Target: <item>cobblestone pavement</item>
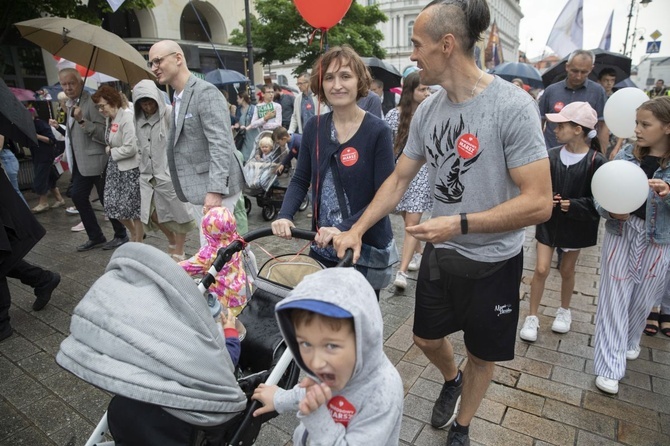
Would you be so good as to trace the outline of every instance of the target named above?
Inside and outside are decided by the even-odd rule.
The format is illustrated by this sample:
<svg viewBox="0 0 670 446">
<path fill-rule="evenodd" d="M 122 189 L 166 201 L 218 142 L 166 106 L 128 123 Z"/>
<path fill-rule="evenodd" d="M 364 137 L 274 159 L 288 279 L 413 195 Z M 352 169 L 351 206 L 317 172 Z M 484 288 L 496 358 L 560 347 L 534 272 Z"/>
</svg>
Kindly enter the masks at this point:
<svg viewBox="0 0 670 446">
<path fill-rule="evenodd" d="M 670 340 L 660 334 L 654 337 L 643 336 L 639 360 L 630 362 L 617 397 L 606 396 L 595 388 L 593 372 L 593 335 L 599 276 L 600 246 L 583 251 L 578 262 L 575 292 L 572 302 L 572 331 L 563 335 L 553 334 L 549 328 L 559 301 L 560 278 L 556 269 L 551 270 L 541 308 L 539 339 L 533 345 L 517 340 L 515 360 L 497 364 L 494 378 L 471 426 L 471 440 L 476 445 L 670 445 Z M 16 334 L 0 344 L 0 445 L 82 445 L 109 403 L 110 395 L 80 380 L 58 366 L 54 359 L 60 343 L 68 335 L 71 313 L 86 291 L 102 273 L 112 253 L 98 249 L 80 254 L 74 249 L 86 239 L 85 233 L 74 233 L 69 230 L 80 219 L 67 215 L 62 207 L 37 216 L 49 232 L 27 257 L 28 261 L 61 273 L 62 281 L 48 306 L 40 313 L 30 310 L 34 297 L 30 288 L 10 279 L 13 302 L 11 315 Z M 385 321 L 385 351 L 402 376 L 406 394 L 400 444 L 422 446 L 445 445 L 446 431 L 433 429 L 428 423 L 433 402 L 440 389 L 442 377 L 412 342 L 412 321 L 416 273 L 410 273 L 408 288 L 403 292 L 383 290 L 380 303 Z M 257 445 L 289 445 L 296 417 L 283 415 L 264 425 Z M 535 261 L 533 230 L 529 229 L 526 237 L 524 278 L 521 290 L 521 322 L 527 314 L 529 285 Z M 299 250 L 305 244 L 269 238 L 252 247 L 261 260 L 267 256 L 260 248 L 274 254 Z M 250 229 L 269 225 L 261 219 L 261 212 L 254 202 L 250 217 Z M 451 335 L 459 362 L 465 359 L 465 349 L 460 335 Z M 150 234 L 145 242 L 165 250 L 168 244 L 161 235 Z M 193 232 L 188 239 L 187 252 L 193 253 L 197 248 L 196 236 Z M 112 236 L 111 226 L 98 211 L 99 220 L 107 236 Z M 402 221 L 394 215 L 393 222 L 396 234 L 402 237 Z M 308 225 L 307 210 L 296 219 L 300 228 Z M 36 196 L 26 193 L 31 207 L 36 204 Z"/>
</svg>

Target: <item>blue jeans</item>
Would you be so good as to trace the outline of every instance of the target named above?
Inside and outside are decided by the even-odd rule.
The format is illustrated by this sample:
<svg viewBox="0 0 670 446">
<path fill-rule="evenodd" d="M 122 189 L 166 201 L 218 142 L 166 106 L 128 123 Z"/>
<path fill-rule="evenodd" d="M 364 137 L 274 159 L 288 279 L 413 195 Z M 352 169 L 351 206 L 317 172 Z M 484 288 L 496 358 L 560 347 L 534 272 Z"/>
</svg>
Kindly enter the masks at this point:
<svg viewBox="0 0 670 446">
<path fill-rule="evenodd" d="M 0 152 L 0 160 L 9 179 L 13 187 L 18 194 L 22 199 L 26 205 L 28 205 L 25 199 L 18 186 L 19 161 L 12 152 L 6 149 L 2 149 Z"/>
</svg>

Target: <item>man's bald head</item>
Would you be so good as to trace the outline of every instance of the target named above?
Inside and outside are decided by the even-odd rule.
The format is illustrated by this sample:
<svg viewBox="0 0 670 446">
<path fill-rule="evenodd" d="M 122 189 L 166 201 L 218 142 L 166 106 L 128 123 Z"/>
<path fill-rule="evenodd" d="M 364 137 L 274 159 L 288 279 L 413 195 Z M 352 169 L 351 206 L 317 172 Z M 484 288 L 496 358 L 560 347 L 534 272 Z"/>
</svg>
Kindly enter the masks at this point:
<svg viewBox="0 0 670 446">
<path fill-rule="evenodd" d="M 151 64 L 151 70 L 156 76 L 159 83 L 163 85 L 168 84 L 176 90 L 179 91 L 183 90 L 185 84 L 190 74 L 183 51 L 179 44 L 171 40 L 164 40 L 156 43 L 152 46 L 149 52 L 149 61 Z"/>
</svg>

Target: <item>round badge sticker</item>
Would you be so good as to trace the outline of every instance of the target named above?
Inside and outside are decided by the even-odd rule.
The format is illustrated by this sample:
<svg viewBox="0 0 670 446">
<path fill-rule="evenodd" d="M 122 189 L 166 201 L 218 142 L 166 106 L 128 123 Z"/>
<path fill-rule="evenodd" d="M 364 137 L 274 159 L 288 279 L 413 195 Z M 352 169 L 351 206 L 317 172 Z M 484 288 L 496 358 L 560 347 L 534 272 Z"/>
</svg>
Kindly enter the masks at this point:
<svg viewBox="0 0 670 446">
<path fill-rule="evenodd" d="M 554 104 L 554 110 L 557 114 L 558 113 L 563 109 L 565 105 L 564 103 L 559 101 Z"/>
<path fill-rule="evenodd" d="M 341 152 L 340 156 L 340 160 L 343 165 L 347 167 L 354 166 L 352 165 L 356 164 L 359 158 L 359 155 L 356 149 L 352 147 L 347 147 Z"/>
<path fill-rule="evenodd" d="M 465 159 L 469 159 L 473 157 L 478 153 L 479 149 L 479 142 L 476 136 L 470 133 L 467 133 L 460 136 L 457 140 L 457 150 L 460 156 Z"/>
<path fill-rule="evenodd" d="M 118 130 L 118 125 L 119 124 L 115 123 L 113 125 L 112 123 L 111 130 L 109 131 L 113 132 L 117 132 Z"/>
</svg>

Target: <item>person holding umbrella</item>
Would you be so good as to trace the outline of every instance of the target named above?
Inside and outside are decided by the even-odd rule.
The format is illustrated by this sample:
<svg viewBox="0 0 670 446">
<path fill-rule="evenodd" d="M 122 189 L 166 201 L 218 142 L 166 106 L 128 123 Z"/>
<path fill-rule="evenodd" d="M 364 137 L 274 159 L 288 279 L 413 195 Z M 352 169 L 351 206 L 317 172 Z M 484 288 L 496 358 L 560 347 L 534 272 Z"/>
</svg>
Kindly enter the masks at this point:
<svg viewBox="0 0 670 446">
<path fill-rule="evenodd" d="M 126 229 L 120 221 L 110 218 L 110 222 L 114 229 L 114 238 L 108 242 L 98 222 L 89 197 L 94 185 L 103 204 L 104 179 L 102 174 L 107 164 L 108 157 L 105 151 L 105 119 L 97 110 L 90 94 L 83 89 L 84 83 L 80 74 L 75 68 L 65 68 L 59 72 L 59 80 L 68 99 L 67 105 L 68 109 L 66 131 L 66 137 L 69 141 L 73 156 L 71 161 L 72 181 L 71 197 L 78 211 L 87 234 L 88 238 L 87 242 L 77 247 L 77 251 L 84 252 L 101 246 L 105 249 L 113 249 L 128 241 Z"/>
</svg>

